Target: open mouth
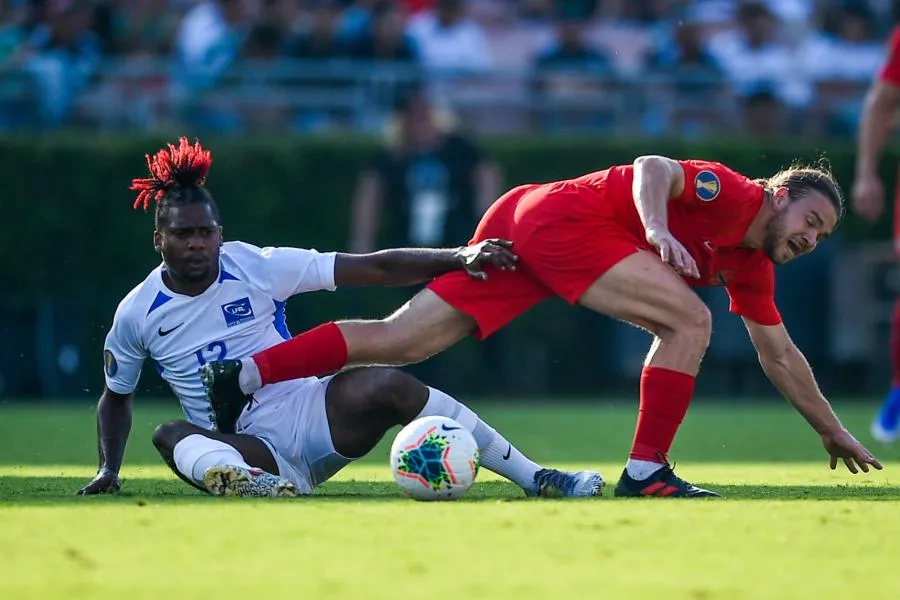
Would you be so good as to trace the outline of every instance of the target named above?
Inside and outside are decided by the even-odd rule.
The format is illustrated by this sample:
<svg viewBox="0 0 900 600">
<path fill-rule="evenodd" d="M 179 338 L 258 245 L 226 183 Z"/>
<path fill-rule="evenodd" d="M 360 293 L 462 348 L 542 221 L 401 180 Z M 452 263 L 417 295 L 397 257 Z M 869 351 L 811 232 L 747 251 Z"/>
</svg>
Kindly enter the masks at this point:
<svg viewBox="0 0 900 600">
<path fill-rule="evenodd" d="M 793 239 L 788 239 L 787 244 L 786 242 L 787 247 L 790 252 L 792 257 L 798 255 L 802 253 L 802 246 Z"/>
</svg>

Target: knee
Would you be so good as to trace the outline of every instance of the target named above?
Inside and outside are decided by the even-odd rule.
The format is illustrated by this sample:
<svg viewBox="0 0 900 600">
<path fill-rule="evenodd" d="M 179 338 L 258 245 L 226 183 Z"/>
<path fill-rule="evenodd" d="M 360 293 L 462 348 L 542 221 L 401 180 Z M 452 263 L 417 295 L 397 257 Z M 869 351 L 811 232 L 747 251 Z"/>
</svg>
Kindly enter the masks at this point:
<svg viewBox="0 0 900 600">
<path fill-rule="evenodd" d="M 176 420 L 158 425 L 152 434 L 152 443 L 163 456 L 172 456 L 176 444 L 182 439 L 190 434 L 189 425 L 185 420 Z"/>
<path fill-rule="evenodd" d="M 676 339 L 693 347 L 704 349 L 709 345 L 712 329 L 712 316 L 710 310 L 703 302 L 697 298 L 685 302 L 673 312 L 671 321 L 658 337 Z"/>
</svg>

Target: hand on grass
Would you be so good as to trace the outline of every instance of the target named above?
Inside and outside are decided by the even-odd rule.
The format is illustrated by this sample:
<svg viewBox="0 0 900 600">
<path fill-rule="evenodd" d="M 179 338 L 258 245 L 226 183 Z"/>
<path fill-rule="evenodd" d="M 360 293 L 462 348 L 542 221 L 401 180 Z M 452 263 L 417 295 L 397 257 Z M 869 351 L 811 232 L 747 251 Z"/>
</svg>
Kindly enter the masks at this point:
<svg viewBox="0 0 900 600">
<path fill-rule="evenodd" d="M 828 434 L 822 435 L 822 442 L 826 450 L 831 456 L 830 466 L 832 470 L 837 469 L 838 459 L 842 459 L 848 470 L 855 474 L 861 470 L 867 473 L 870 465 L 879 471 L 883 468 L 879 461 L 858 441 L 846 430 L 842 430 L 834 434 Z"/>
</svg>

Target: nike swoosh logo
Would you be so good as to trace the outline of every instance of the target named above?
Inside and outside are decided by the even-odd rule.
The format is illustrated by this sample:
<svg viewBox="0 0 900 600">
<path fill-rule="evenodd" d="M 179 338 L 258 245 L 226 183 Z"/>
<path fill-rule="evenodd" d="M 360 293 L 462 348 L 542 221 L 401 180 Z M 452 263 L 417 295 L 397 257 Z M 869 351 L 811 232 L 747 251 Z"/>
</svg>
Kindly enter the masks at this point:
<svg viewBox="0 0 900 600">
<path fill-rule="evenodd" d="M 510 458 L 511 454 L 511 445 L 509 445 L 508 448 L 507 452 L 503 457 L 502 456 L 503 460 L 507 460 Z"/>
<path fill-rule="evenodd" d="M 442 429 L 445 431 L 449 431 L 461 429 L 460 427 L 450 427 L 446 425 L 442 425 Z"/>
<path fill-rule="evenodd" d="M 182 323 L 168 330 L 164 330 L 160 327 L 158 330 L 158 335 L 162 337 L 169 335 L 171 333 L 181 327 L 184 323 Z"/>
</svg>

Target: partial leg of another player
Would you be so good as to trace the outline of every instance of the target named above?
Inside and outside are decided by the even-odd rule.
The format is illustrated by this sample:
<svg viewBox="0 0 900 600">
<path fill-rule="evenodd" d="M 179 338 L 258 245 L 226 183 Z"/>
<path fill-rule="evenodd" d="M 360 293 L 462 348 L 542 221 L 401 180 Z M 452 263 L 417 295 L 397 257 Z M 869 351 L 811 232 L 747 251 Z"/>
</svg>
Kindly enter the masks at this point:
<svg viewBox="0 0 900 600">
<path fill-rule="evenodd" d="M 675 476 L 667 461 L 667 455 L 693 396 L 695 378 L 708 345 L 711 331 L 711 318 L 708 308 L 674 271 L 650 252 L 637 252 L 622 260 L 601 276 L 578 300 L 580 304 L 597 312 L 623 320 L 648 330 L 655 336 L 642 373 L 640 388 L 640 412 L 629 460 L 616 489 L 616 496 L 661 496 L 684 497 L 712 496 L 717 494 L 692 485 Z"/>
<path fill-rule="evenodd" d="M 391 427 L 427 416 L 445 416 L 455 420 L 472 432 L 481 453 L 482 466 L 518 484 L 528 495 L 543 496 L 585 497 L 601 495 L 604 480 L 594 471 L 566 472 L 541 467 L 528 458 L 470 409 L 442 391 L 426 386 L 409 374 L 390 368 L 360 368 L 342 372 L 330 380 L 326 393 L 326 410 L 333 446 L 338 453 L 349 458 L 358 458 L 370 452 Z"/>
<path fill-rule="evenodd" d="M 219 496 L 248 496 L 253 497 L 294 496 L 298 494 L 294 484 L 278 475 L 279 471 L 275 460 L 266 444 L 254 436 L 235 434 L 225 434 L 215 431 L 209 431 L 182 420 L 178 420 L 159 425 L 153 435 L 152 441 L 166 463 L 183 481 L 200 490 Z"/>
<path fill-rule="evenodd" d="M 892 316 L 890 335 L 890 352 L 892 372 L 892 381 L 890 390 L 880 410 L 872 424 L 871 431 L 873 438 L 883 443 L 894 443 L 900 436 L 900 298 L 895 303 Z"/>
</svg>

